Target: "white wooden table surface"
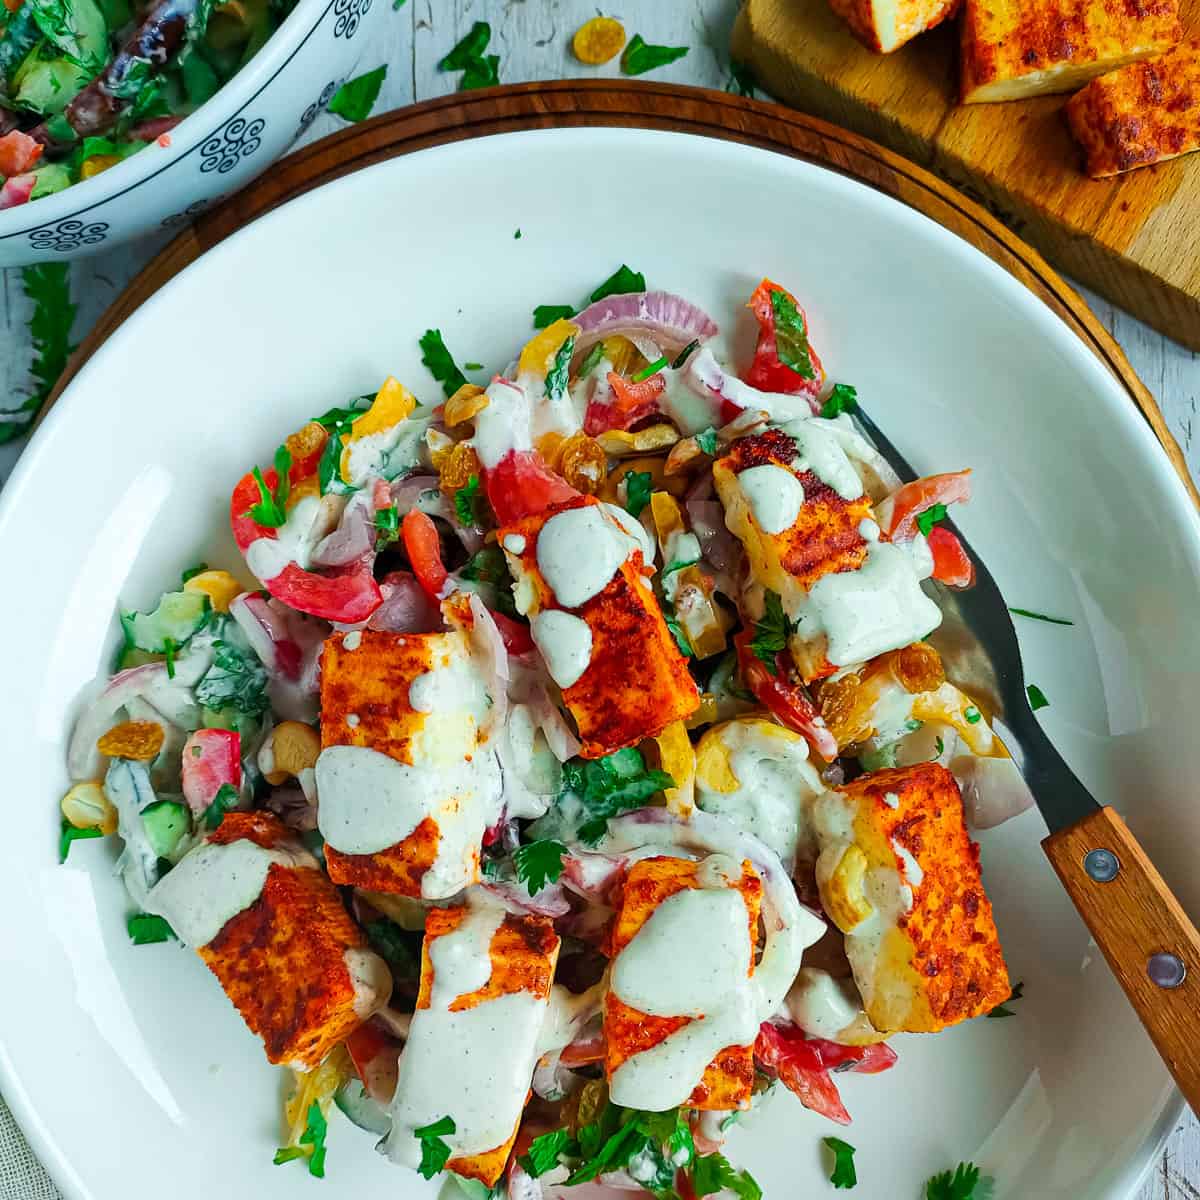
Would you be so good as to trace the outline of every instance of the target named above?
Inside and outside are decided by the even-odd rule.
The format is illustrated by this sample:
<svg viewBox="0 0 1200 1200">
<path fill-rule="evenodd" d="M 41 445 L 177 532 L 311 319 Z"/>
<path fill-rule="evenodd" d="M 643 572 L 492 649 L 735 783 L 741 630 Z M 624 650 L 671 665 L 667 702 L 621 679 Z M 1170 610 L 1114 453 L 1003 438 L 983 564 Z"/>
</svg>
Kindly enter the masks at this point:
<svg viewBox="0 0 1200 1200">
<path fill-rule="evenodd" d="M 590 0 L 408 0 L 393 18 L 388 34 L 366 50 L 361 71 L 387 62 L 389 70 L 376 112 L 451 92 L 458 76 L 438 74 L 436 63 L 478 19 L 490 22 L 493 32 L 489 53 L 499 53 L 501 82 L 618 74 L 615 62 L 601 68 L 582 68 L 570 53 L 570 37 L 582 22 L 600 11 Z M 639 31 L 648 42 L 692 47 L 685 58 L 654 73 L 656 79 L 723 89 L 729 82 L 728 38 L 738 0 L 622 0 L 604 12 L 622 19 L 630 35 Z M 1088 295 L 1094 309 L 1121 344 L 1138 373 L 1158 399 L 1170 427 L 1186 451 L 1193 474 L 1200 478 L 1200 358 L 1099 298 Z M 74 336 L 78 340 L 166 238 L 162 237 L 96 257 L 74 267 L 71 290 L 80 308 Z M 3 271 L 0 301 L 0 407 L 14 407 L 27 393 L 30 352 L 26 323 L 29 313 L 16 270 Z M 1190 1114 L 1172 1136 L 1162 1159 L 1137 1200 L 1200 1200 L 1200 1125 Z M 304 140 L 311 141 L 342 126 L 341 120 L 325 113 L 314 123 Z M 6 478 L 24 443 L 0 447 L 0 481 Z"/>
</svg>

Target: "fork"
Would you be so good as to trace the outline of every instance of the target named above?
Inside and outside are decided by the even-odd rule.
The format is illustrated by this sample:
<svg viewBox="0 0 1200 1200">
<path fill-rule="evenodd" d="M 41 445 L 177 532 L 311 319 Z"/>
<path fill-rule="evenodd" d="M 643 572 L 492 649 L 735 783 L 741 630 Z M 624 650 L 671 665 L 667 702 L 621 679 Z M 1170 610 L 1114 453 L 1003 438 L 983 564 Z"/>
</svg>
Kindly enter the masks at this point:
<svg viewBox="0 0 1200 1200">
<path fill-rule="evenodd" d="M 1111 806 L 1101 806 L 1071 770 L 1042 729 L 1029 702 L 1018 640 L 1009 610 L 991 573 L 950 520 L 944 523 L 956 533 L 975 566 L 975 582 L 966 589 L 952 590 L 932 580 L 927 583 L 943 612 L 943 624 L 930 639 L 942 655 L 948 679 L 988 707 L 1009 737 L 1005 739 L 1050 831 L 1040 844 L 1190 1107 L 1200 1115 L 1200 934 L 1122 818 Z M 865 433 L 904 483 L 919 476 L 860 405 L 854 414 Z"/>
</svg>

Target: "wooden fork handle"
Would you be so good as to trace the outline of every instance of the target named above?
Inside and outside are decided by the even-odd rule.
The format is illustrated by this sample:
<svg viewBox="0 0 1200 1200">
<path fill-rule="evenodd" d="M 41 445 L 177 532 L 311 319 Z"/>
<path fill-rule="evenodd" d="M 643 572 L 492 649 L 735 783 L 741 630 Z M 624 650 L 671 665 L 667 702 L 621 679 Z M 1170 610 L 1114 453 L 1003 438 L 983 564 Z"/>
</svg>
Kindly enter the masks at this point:
<svg viewBox="0 0 1200 1200">
<path fill-rule="evenodd" d="M 1200 1115 L 1200 934 L 1120 816 L 1110 807 L 1104 807 L 1073 825 L 1046 838 L 1041 845 L 1191 1108 Z"/>
</svg>

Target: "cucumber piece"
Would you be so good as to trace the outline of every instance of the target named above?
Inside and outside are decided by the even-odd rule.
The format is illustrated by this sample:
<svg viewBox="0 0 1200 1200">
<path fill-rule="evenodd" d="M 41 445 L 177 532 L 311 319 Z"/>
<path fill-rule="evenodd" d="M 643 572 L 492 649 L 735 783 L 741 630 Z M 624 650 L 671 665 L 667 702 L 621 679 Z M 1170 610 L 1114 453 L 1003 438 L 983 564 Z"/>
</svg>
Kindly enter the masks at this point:
<svg viewBox="0 0 1200 1200">
<path fill-rule="evenodd" d="M 44 59 L 37 51 L 27 57 L 14 76 L 15 93 L 13 99 L 15 106 L 40 114 L 49 115 L 61 113 L 90 80 L 91 72 L 64 58 Z"/>
<path fill-rule="evenodd" d="M 133 612 L 121 614 L 120 620 L 128 646 L 153 653 L 166 653 L 169 647 L 174 651 L 182 647 L 207 623 L 211 606 L 209 597 L 201 591 L 187 590 L 164 594 L 155 610 L 148 614 Z"/>
<path fill-rule="evenodd" d="M 231 705 L 218 709 L 201 706 L 201 720 L 203 728 L 220 729 L 236 732 L 243 738 L 247 738 L 258 732 L 261 724 L 256 717 L 242 712 Z"/>
<path fill-rule="evenodd" d="M 157 857 L 171 859 L 181 842 L 191 832 L 191 815 L 187 805 L 169 800 L 161 800 L 150 805 L 141 814 L 148 841 Z"/>
<path fill-rule="evenodd" d="M 69 168 L 60 163 L 49 163 L 33 170 L 36 182 L 30 198 L 35 200 L 63 190 L 71 184 Z"/>
<path fill-rule="evenodd" d="M 154 662 L 163 662 L 166 656 L 149 652 L 128 646 L 119 649 L 113 671 L 119 671 Z"/>
<path fill-rule="evenodd" d="M 390 1131 L 392 1122 L 387 1112 L 378 1102 L 368 1095 L 360 1079 L 354 1077 L 342 1084 L 334 1094 L 334 1103 L 353 1124 L 373 1134 L 384 1136 Z"/>
</svg>

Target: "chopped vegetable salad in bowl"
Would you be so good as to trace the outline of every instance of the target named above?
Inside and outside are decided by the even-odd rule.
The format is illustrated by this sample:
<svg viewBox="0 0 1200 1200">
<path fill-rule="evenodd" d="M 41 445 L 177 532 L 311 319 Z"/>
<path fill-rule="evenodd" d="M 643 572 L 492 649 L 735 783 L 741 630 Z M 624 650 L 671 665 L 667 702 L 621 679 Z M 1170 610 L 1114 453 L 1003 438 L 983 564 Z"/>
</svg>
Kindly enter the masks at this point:
<svg viewBox="0 0 1200 1200">
<path fill-rule="evenodd" d="M 748 299 L 758 338 L 747 362 L 715 353 L 716 319 L 622 267 L 582 308 L 538 309 L 536 332 L 485 386 L 469 383 L 435 329 L 420 344 L 443 395 L 417 396 L 395 377 L 286 431 L 275 451 L 230 472 L 229 524 L 255 587 L 199 562 L 144 611 L 122 612 L 119 661 L 86 702 L 70 737 L 61 854 L 78 838 L 116 837 L 135 942 L 177 939 L 201 957 L 272 1061 L 291 1073 L 276 1164 L 319 1177 L 336 1172 L 327 1125 L 343 1118 L 370 1132 L 397 1169 L 452 1177 L 469 1195 L 531 1200 L 591 1183 L 689 1200 L 722 1192 L 759 1200 L 753 1165 L 725 1156 L 727 1131 L 761 1107 L 799 1103 L 825 1119 L 832 1185 L 851 1188 L 857 1175 L 839 1078 L 904 1070 L 905 1039 L 994 1014 L 1014 995 L 969 829 L 995 826 L 1028 807 L 1029 797 L 981 699 L 951 685 L 929 637 L 942 621 L 925 581 L 969 588 L 974 567 L 943 516 L 971 496 L 966 468 L 902 484 L 856 424 L 857 393 L 821 361 L 795 294 L 766 278 Z M 979 1169 L 964 1162 L 925 1183 L 929 1197 L 986 1195 Z"/>
</svg>

